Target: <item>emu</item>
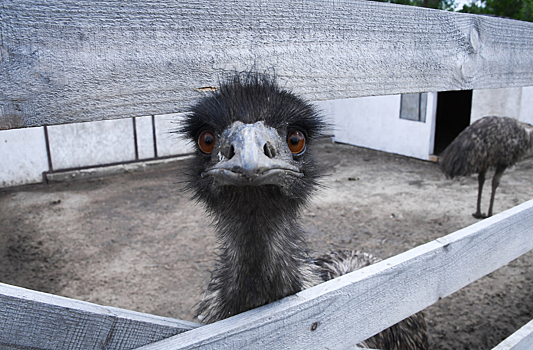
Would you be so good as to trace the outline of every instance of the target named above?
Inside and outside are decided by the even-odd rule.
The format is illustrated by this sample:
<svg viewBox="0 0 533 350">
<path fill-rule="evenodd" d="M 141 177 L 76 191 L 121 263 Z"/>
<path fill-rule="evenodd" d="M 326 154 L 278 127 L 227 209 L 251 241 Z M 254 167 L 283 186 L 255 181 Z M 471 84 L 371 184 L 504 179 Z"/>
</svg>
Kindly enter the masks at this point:
<svg viewBox="0 0 533 350">
<path fill-rule="evenodd" d="M 195 145 L 196 151 L 187 171 L 187 189 L 192 192 L 192 197 L 205 205 L 207 213 L 211 216 L 220 248 L 219 256 L 203 298 L 196 311 L 204 323 L 214 322 L 272 302 L 338 276 L 379 261 L 373 255 L 351 251 L 340 251 L 317 258 L 312 258 L 306 247 L 305 235 L 299 221 L 299 215 L 317 189 L 322 170 L 313 157 L 313 145 L 327 126 L 323 118 L 311 104 L 277 85 L 276 80 L 262 73 L 236 73 L 222 83 L 219 89 L 205 96 L 192 106 L 180 131 Z M 428 339 L 423 315 L 419 313 L 406 319 L 366 341 L 366 345 L 381 349 L 427 349 Z"/>
<path fill-rule="evenodd" d="M 439 161 L 441 169 L 447 177 L 452 179 L 457 176 L 467 176 L 474 173 L 478 173 L 478 191 L 476 212 L 472 215 L 476 218 L 484 218 L 492 216 L 495 193 L 503 173 L 507 167 L 512 166 L 531 150 L 533 146 L 533 126 L 518 121 L 512 118 L 491 116 L 479 119 L 462 131 L 442 153 Z M 492 181 L 492 191 L 487 215 L 481 213 L 481 203 L 482 191 L 486 173 L 489 168 L 496 169 Z"/>
</svg>

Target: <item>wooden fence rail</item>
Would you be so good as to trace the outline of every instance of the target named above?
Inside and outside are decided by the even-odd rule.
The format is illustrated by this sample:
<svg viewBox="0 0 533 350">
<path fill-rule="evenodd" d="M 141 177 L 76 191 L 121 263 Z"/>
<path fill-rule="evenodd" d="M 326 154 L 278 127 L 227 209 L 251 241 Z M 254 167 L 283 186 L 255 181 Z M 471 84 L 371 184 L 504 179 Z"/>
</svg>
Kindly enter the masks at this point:
<svg viewBox="0 0 533 350">
<path fill-rule="evenodd" d="M 29 290 L 0 283 L 0 349 L 48 349 L 52 350 L 69 349 L 131 349 L 163 339 L 200 326 L 200 324 L 135 312 L 107 306 L 102 306 L 81 301 Z"/>
<path fill-rule="evenodd" d="M 198 95 L 194 88 L 217 86 L 219 78 L 235 70 L 256 69 L 276 72 L 282 85 L 311 100 L 320 100 L 416 92 L 494 88 L 533 85 L 533 23 L 367 1 L 337 0 L 292 1 L 280 0 L 252 1 L 133 1 L 109 0 L 94 2 L 33 0 L 29 1 L 3 0 L 0 4 L 0 129 L 182 112 Z"/>
</svg>

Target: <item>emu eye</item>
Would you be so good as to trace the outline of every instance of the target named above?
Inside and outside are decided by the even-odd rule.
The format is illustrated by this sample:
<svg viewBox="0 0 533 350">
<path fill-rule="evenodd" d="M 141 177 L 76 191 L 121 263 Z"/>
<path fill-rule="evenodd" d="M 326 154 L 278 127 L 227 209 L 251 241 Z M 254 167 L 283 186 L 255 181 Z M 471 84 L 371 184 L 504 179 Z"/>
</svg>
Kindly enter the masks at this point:
<svg viewBox="0 0 533 350">
<path fill-rule="evenodd" d="M 215 143 L 215 135 L 210 131 L 206 130 L 201 133 L 198 138 L 198 145 L 200 149 L 203 153 L 209 154 L 213 151 Z"/>
<path fill-rule="evenodd" d="M 293 154 L 298 154 L 302 153 L 305 149 L 306 143 L 305 137 L 303 133 L 299 131 L 293 131 L 288 134 L 287 141 L 289 148 Z"/>
</svg>

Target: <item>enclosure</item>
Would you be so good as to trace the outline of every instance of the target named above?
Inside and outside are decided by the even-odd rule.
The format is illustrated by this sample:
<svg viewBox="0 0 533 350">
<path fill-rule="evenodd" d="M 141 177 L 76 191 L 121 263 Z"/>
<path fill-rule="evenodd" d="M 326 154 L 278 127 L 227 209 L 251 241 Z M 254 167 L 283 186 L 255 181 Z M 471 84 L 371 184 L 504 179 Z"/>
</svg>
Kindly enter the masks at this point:
<svg viewBox="0 0 533 350">
<path fill-rule="evenodd" d="M 216 86 L 221 75 L 245 69 L 273 71 L 283 85 L 311 100 L 317 100 L 418 92 L 528 86 L 533 85 L 532 24 L 510 20 L 367 2 L 335 2 L 187 3 L 136 3 L 110 2 L 82 5 L 67 1 L 51 4 L 34 2 L 4 2 L 2 14 L 2 96 L 1 123 L 4 129 L 181 112 L 204 91 Z M 0 303 L 5 312 L 1 342 L 8 348 L 138 348 L 145 345 L 144 349 L 211 348 L 285 348 L 346 348 L 451 294 L 530 250 L 532 242 L 533 203 L 529 201 L 496 216 L 414 248 L 370 267 L 302 292 L 270 305 L 206 326 L 101 306 L 3 285 Z M 527 326 L 515 336 L 516 349 L 528 347 L 530 340 Z"/>
</svg>

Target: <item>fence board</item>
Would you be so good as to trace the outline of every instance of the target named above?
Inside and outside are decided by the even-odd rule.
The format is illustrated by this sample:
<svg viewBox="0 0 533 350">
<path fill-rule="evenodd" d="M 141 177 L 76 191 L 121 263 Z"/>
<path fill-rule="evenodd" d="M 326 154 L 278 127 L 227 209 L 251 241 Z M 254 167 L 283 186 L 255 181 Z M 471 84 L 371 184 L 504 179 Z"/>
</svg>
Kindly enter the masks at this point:
<svg viewBox="0 0 533 350">
<path fill-rule="evenodd" d="M 517 331 L 507 338 L 501 343 L 496 347 L 491 350 L 529 350 L 533 349 L 533 320 L 522 327 Z"/>
<path fill-rule="evenodd" d="M 239 0 L 228 2 L 206 0 L 186 1 L 132 1 L 110 0 L 94 2 L 31 0 L 27 1 L 3 0 L 0 13 L 0 129 L 167 113 L 183 111 L 199 94 L 194 88 L 216 86 L 219 77 L 237 69 L 275 70 L 282 84 L 311 100 L 318 100 L 414 92 L 492 88 L 533 85 L 533 23 L 368 1 L 338 0 L 291 1 L 279 0 L 253 1 Z"/>
<path fill-rule="evenodd" d="M 29 290 L 0 283 L 0 349 L 39 349 L 43 350 L 80 349 L 133 349 L 172 336 L 199 326 L 199 324 L 140 313 L 132 311 L 98 305 Z"/>
<path fill-rule="evenodd" d="M 143 350 L 212 349 L 243 349 L 247 348 L 282 349 L 290 345 L 290 349 L 346 349 L 412 314 L 421 310 L 513 260 L 533 248 L 533 200 L 446 236 L 379 263 L 327 282 L 279 301 L 216 323 L 195 329 L 156 343 L 139 348 Z M 316 323 L 318 327 L 313 332 L 312 325 Z"/>
</svg>

